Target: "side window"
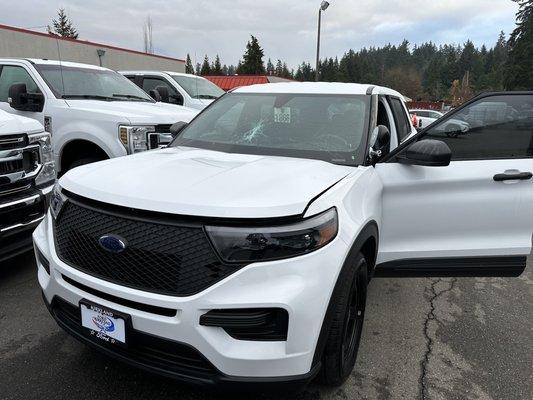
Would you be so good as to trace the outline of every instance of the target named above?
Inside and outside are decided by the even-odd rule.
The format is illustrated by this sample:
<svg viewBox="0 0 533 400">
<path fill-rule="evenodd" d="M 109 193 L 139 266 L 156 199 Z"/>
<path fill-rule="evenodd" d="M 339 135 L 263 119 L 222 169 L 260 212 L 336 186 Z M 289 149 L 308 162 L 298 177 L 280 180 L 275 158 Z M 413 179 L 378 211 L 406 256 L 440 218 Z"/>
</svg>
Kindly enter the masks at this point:
<svg viewBox="0 0 533 400">
<path fill-rule="evenodd" d="M 431 115 L 428 115 L 432 118 L 438 119 L 442 116 L 441 115 L 435 112 L 430 112 L 429 114 Z"/>
<path fill-rule="evenodd" d="M 389 100 L 395 121 L 396 127 L 398 134 L 398 138 L 400 142 L 407 138 L 411 132 L 411 124 L 408 118 L 401 100 L 395 97 L 390 97 Z"/>
<path fill-rule="evenodd" d="M 7 102 L 9 89 L 13 84 L 18 83 L 26 83 L 27 93 L 41 93 L 37 85 L 26 70 L 22 67 L 18 66 L 5 65 L 0 67 L 0 102 Z"/>
<path fill-rule="evenodd" d="M 168 102 L 175 104 L 179 104 L 176 97 L 180 97 L 176 89 L 169 84 L 165 80 L 158 78 L 153 78 L 145 77 L 143 80 L 143 90 L 148 93 L 152 90 L 159 86 L 167 87 L 170 97 Z"/>
<path fill-rule="evenodd" d="M 452 160 L 507 159 L 533 157 L 533 95 L 502 95 L 482 98 L 451 115 L 443 118 L 441 122 L 427 132 L 427 138 L 436 139 L 446 142 L 452 151 Z"/>
</svg>

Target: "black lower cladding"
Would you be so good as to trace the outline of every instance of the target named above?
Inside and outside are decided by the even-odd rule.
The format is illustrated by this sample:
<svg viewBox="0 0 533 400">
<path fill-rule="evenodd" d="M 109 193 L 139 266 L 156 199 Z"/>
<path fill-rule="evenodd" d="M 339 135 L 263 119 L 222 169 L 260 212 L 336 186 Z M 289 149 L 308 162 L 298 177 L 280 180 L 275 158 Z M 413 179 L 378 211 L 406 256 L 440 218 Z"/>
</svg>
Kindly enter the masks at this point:
<svg viewBox="0 0 533 400">
<path fill-rule="evenodd" d="M 81 325 L 81 317 L 79 308 L 56 296 L 49 307 L 52 315 L 61 326 L 71 334 L 83 342 L 94 345 L 99 349 L 116 357 L 136 364 L 164 375 L 186 379 L 212 381 L 219 373 L 213 365 L 195 349 L 187 345 L 154 336 L 134 330 L 127 331 L 127 347 L 116 346 L 95 338 Z"/>
<path fill-rule="evenodd" d="M 60 259 L 71 266 L 86 273 L 117 284 L 151 292 L 179 296 L 193 295 L 207 288 L 241 268 L 244 265 L 226 264 L 220 259 L 211 245 L 202 225 L 180 223 L 171 219 L 163 221 L 159 219 L 139 218 L 140 213 L 130 209 L 107 209 L 104 205 L 68 200 L 55 224 L 56 249 Z M 100 246 L 99 239 L 105 235 L 115 235 L 125 240 L 126 246 L 124 251 L 117 253 L 109 252 Z"/>
</svg>

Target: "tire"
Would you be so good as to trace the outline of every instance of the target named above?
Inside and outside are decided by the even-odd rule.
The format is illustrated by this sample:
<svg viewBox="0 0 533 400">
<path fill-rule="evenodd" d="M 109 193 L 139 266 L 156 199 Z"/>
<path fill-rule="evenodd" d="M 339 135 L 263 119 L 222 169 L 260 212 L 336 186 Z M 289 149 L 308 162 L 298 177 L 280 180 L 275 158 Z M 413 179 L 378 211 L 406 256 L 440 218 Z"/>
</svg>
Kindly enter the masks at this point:
<svg viewBox="0 0 533 400">
<path fill-rule="evenodd" d="M 340 285 L 333 294 L 333 316 L 322 358 L 321 382 L 329 386 L 339 386 L 346 380 L 352 371 L 356 360 L 362 332 L 366 302 L 368 279 L 368 267 L 367 262 L 363 254 L 359 253 L 352 264 L 341 272 L 339 279 Z"/>
</svg>

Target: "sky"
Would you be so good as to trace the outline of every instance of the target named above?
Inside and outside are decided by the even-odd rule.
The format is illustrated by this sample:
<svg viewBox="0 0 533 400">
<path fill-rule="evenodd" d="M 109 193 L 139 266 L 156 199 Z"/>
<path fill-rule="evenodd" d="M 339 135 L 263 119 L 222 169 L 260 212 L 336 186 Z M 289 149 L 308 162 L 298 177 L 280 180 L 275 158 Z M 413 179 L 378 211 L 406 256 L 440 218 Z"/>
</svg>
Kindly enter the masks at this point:
<svg viewBox="0 0 533 400">
<path fill-rule="evenodd" d="M 80 39 L 143 51 L 143 25 L 149 15 L 153 21 L 153 42 L 155 53 L 184 59 L 189 52 L 194 63 L 202 61 L 205 53 L 212 59 L 219 53 L 223 64 L 237 64 L 251 35 L 256 36 L 265 53 L 265 59 L 283 59 L 293 68 L 303 61 L 315 62 L 317 18 L 320 0 L 71 0 L 32 0 L 4 1 L 0 15 L 0 23 L 44 32 L 60 7 L 64 8 L 78 30 Z M 439 44 L 462 44 L 469 38 L 478 46 L 485 44 L 489 47 L 494 44 L 501 30 L 508 34 L 514 29 L 517 4 L 509 0 L 330 0 L 330 6 L 322 15 L 321 57 L 340 56 L 349 49 L 400 43 L 405 37 L 412 45 L 430 41 Z"/>
</svg>

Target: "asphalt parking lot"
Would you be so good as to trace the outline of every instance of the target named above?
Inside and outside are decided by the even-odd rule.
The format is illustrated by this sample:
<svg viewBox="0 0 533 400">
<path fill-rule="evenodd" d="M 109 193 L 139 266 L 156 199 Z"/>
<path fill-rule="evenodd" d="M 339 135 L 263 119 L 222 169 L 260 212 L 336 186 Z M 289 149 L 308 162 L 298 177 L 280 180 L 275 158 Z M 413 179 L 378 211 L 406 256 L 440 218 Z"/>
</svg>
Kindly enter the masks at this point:
<svg viewBox="0 0 533 400">
<path fill-rule="evenodd" d="M 363 338 L 356 369 L 343 388 L 330 390 L 313 383 L 298 399 L 531 399 L 533 392 L 533 264 L 531 257 L 526 272 L 519 278 L 401 279 L 376 279 L 371 283 Z M 185 386 L 120 364 L 96 353 L 62 332 L 48 314 L 43 304 L 35 274 L 35 264 L 30 254 L 0 265 L 0 399 L 191 399 L 216 399 L 226 397 L 194 387 Z M 261 398 L 265 396 L 247 396 L 245 398 Z"/>
</svg>

